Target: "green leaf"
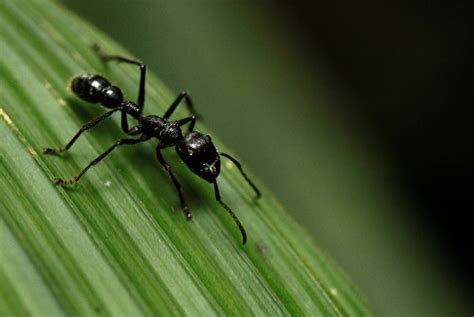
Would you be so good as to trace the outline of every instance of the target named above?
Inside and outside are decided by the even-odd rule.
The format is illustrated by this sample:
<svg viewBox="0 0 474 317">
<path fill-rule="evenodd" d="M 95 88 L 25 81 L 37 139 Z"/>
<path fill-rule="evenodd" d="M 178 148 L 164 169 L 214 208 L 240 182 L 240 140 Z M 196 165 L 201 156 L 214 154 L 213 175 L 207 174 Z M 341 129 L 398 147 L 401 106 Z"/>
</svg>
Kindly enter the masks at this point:
<svg viewBox="0 0 474 317">
<path fill-rule="evenodd" d="M 138 89 L 138 69 L 129 65 L 103 65 L 91 49 L 92 43 L 99 43 L 109 52 L 132 56 L 99 31 L 52 2 L 23 1 L 0 1 L 0 244 L 0 314 L 23 315 L 207 315 L 329 315 L 367 316 L 373 313 L 348 279 L 293 220 L 264 186 L 257 182 L 263 193 L 262 199 L 254 201 L 252 191 L 235 167 L 224 163 L 219 180 L 223 199 L 237 214 L 247 230 L 250 241 L 243 247 L 239 231 L 230 217 L 215 200 L 211 186 L 188 171 L 171 149 L 165 154 L 185 188 L 185 194 L 194 216 L 188 223 L 183 216 L 174 187 L 154 157 L 156 142 L 120 148 L 86 174 L 79 184 L 71 188 L 55 187 L 51 181 L 54 176 L 71 177 L 123 135 L 116 117 L 85 133 L 68 153 L 61 157 L 41 155 L 42 148 L 62 146 L 84 122 L 104 112 L 100 107 L 80 101 L 69 91 L 68 82 L 75 75 L 86 72 L 101 73 L 124 90 L 129 99 L 134 99 Z M 145 114 L 162 114 L 175 96 L 151 73 L 148 77 Z M 213 135 L 213 140 L 219 148 L 228 151 Z M 196 129 L 211 134 L 200 122 Z M 182 117 L 187 113 L 180 108 L 176 117 Z M 198 112 L 204 114 L 197 104 Z"/>
</svg>

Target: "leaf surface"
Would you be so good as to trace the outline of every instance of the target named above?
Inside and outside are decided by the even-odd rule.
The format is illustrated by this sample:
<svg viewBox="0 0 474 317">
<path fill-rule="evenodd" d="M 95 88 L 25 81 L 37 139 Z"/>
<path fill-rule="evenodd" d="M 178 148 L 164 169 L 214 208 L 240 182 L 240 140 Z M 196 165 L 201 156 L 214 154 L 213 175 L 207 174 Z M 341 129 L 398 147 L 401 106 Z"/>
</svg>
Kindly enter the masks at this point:
<svg viewBox="0 0 474 317">
<path fill-rule="evenodd" d="M 69 91 L 68 84 L 73 76 L 86 72 L 102 74 L 124 90 L 127 99 L 135 100 L 138 87 L 139 69 L 130 65 L 103 65 L 91 49 L 92 43 L 100 43 L 107 52 L 132 56 L 99 31 L 55 3 L 44 1 L 1 1 L 0 6 L 0 181 L 0 274 L 1 312 L 17 315 L 171 315 L 334 315 L 367 316 L 373 313 L 347 278 L 291 218 L 260 182 L 256 182 L 263 191 L 262 199 L 255 201 L 251 190 L 236 168 L 225 162 L 218 181 L 223 199 L 237 214 L 247 230 L 249 241 L 244 247 L 240 242 L 240 233 L 232 220 L 215 200 L 211 186 L 188 171 L 172 150 L 166 151 L 165 158 L 171 164 L 182 184 L 194 218 L 189 222 L 184 219 L 174 187 L 155 158 L 156 141 L 129 147 L 119 148 L 85 175 L 79 184 L 71 188 L 55 187 L 51 181 L 54 176 L 70 178 L 122 136 L 118 115 L 83 135 L 67 154 L 60 156 L 41 155 L 42 147 L 62 147 L 84 122 L 103 113 L 103 108 L 79 100 Z M 153 74 L 148 74 L 145 113 L 162 115 L 175 96 Z M 218 149 L 229 152 L 217 138 L 212 136 Z M 187 113 L 179 108 L 174 118 L 183 118 Z M 211 134 L 200 122 L 196 130 Z"/>
</svg>

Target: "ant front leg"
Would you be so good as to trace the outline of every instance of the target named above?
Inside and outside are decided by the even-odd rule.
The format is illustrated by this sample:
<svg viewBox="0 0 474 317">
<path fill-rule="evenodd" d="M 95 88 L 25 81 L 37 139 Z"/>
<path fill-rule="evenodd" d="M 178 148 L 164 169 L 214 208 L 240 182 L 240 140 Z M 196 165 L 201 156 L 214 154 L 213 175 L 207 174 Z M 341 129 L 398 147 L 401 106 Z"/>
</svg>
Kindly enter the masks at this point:
<svg viewBox="0 0 474 317">
<path fill-rule="evenodd" d="M 188 220 L 192 219 L 192 215 L 185 201 L 183 192 L 182 187 L 173 173 L 169 164 L 167 164 L 162 155 L 160 146 L 158 146 L 156 150 L 156 156 L 161 165 L 165 168 L 174 184 L 177 191 L 184 214 L 187 220 Z"/>
<path fill-rule="evenodd" d="M 196 115 L 194 116 L 199 117 L 201 116 L 197 115 L 194 109 L 192 101 L 188 93 L 184 91 L 182 91 L 173 102 L 165 113 L 163 117 L 165 119 L 169 119 L 169 118 L 173 113 L 179 104 L 181 104 L 181 102 L 184 98 L 187 107 L 191 114 Z"/>
<path fill-rule="evenodd" d="M 114 55 L 106 54 L 98 44 L 93 44 L 93 48 L 101 60 L 105 62 L 112 61 L 122 62 L 136 65 L 140 67 L 140 79 L 138 96 L 137 100 L 137 104 L 139 108 L 141 113 L 143 110 L 145 98 L 145 92 L 146 70 L 146 65 L 140 61 L 131 59 L 118 55 Z"/>
<path fill-rule="evenodd" d="M 257 187 L 250 179 L 246 174 L 243 169 L 240 163 L 234 158 L 228 154 L 221 152 L 219 152 L 220 155 L 225 157 L 232 161 L 237 167 L 242 175 L 255 192 L 256 193 L 256 197 L 257 199 L 261 197 L 261 193 L 259 189 Z"/>
<path fill-rule="evenodd" d="M 246 232 L 242 224 L 238 218 L 228 205 L 222 201 L 217 183 L 217 181 L 214 181 L 214 185 L 215 197 L 216 199 L 221 205 L 230 215 L 238 227 L 240 231 L 241 232 L 243 245 L 245 245 L 247 240 L 247 237 Z"/>
<path fill-rule="evenodd" d="M 188 128 L 188 129 L 187 133 L 192 132 L 194 128 L 196 121 L 196 116 L 194 115 L 191 116 L 177 121 L 179 126 L 181 127 L 183 125 L 189 122 L 191 122 Z"/>
<path fill-rule="evenodd" d="M 44 148 L 43 151 L 44 154 L 55 154 L 63 152 L 68 150 L 76 141 L 83 132 L 88 130 L 96 126 L 115 112 L 119 110 L 119 108 L 116 108 L 96 118 L 91 120 L 83 125 L 80 129 L 67 144 L 65 147 L 57 148 Z"/>
<path fill-rule="evenodd" d="M 66 180 L 59 178 L 54 178 L 53 180 L 54 184 L 68 186 L 77 183 L 80 179 L 90 168 L 98 163 L 114 150 L 117 146 L 125 144 L 130 145 L 136 144 L 146 140 L 147 139 L 143 137 L 138 139 L 122 139 L 118 141 L 112 146 L 99 156 L 88 164 L 78 175 L 70 179 Z"/>
</svg>

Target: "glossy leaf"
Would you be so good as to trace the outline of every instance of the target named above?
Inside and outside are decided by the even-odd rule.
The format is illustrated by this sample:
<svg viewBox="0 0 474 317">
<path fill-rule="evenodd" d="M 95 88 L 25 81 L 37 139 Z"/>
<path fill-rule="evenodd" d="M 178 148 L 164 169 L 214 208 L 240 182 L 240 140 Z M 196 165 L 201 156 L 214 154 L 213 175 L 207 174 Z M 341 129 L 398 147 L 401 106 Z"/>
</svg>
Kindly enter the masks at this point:
<svg viewBox="0 0 474 317">
<path fill-rule="evenodd" d="M 155 140 L 131 147 L 123 146 L 89 171 L 79 184 L 71 188 L 57 187 L 50 180 L 55 176 L 70 177 L 122 136 L 118 116 L 85 133 L 68 153 L 62 156 L 46 156 L 41 153 L 44 146 L 62 146 L 84 122 L 104 112 L 102 108 L 79 100 L 69 91 L 68 82 L 75 75 L 86 72 L 101 73 L 124 90 L 128 99 L 135 99 L 138 88 L 138 69 L 129 65 L 103 65 L 91 49 L 92 43 L 99 43 L 109 52 L 132 56 L 99 31 L 54 3 L 46 1 L 1 1 L 0 6 L 0 192 L 0 312 L 16 315 L 184 315 L 328 315 L 368 316 L 373 313 L 347 278 L 291 218 L 262 183 L 256 182 L 264 190 L 262 199 L 255 201 L 251 190 L 233 165 L 225 163 L 219 181 L 223 198 L 236 212 L 247 230 L 249 241 L 244 247 L 240 241 L 240 234 L 232 220 L 215 200 L 211 186 L 188 171 L 171 149 L 165 154 L 182 183 L 194 217 L 189 223 L 183 216 L 175 190 L 154 156 Z M 148 77 L 145 113 L 162 114 L 175 96 L 151 73 Z M 220 149 L 230 152 L 214 135 L 213 140 Z M 196 129 L 211 134 L 202 123 Z M 179 109 L 176 118 L 186 115 L 185 109 Z"/>
</svg>

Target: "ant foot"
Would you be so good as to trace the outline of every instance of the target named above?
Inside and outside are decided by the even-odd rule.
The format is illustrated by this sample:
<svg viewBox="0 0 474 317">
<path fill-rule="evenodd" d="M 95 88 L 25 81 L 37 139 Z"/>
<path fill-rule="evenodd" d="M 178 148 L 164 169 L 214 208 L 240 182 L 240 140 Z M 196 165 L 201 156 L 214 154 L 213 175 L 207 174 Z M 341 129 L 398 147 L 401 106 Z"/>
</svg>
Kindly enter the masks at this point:
<svg viewBox="0 0 474 317">
<path fill-rule="evenodd" d="M 73 185 L 78 181 L 74 178 L 68 180 L 65 180 L 61 178 L 56 177 L 53 179 L 53 183 L 56 185 L 67 186 Z"/>
<path fill-rule="evenodd" d="M 188 207 L 186 206 L 184 207 L 183 208 L 183 209 L 185 216 L 188 221 L 192 219 L 192 215 Z"/>
<path fill-rule="evenodd" d="M 49 155 L 50 154 L 58 154 L 64 152 L 64 148 L 43 148 L 43 154 Z"/>
</svg>

